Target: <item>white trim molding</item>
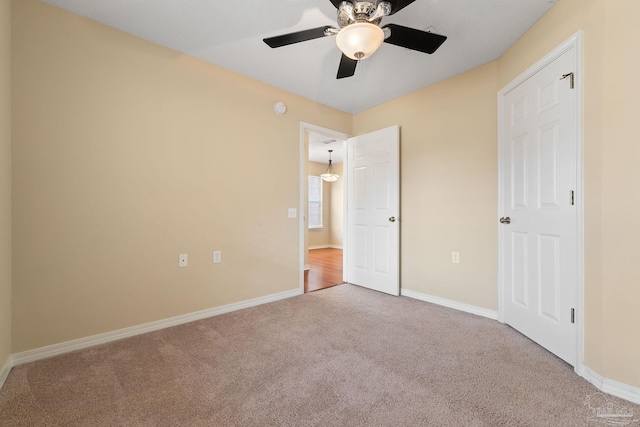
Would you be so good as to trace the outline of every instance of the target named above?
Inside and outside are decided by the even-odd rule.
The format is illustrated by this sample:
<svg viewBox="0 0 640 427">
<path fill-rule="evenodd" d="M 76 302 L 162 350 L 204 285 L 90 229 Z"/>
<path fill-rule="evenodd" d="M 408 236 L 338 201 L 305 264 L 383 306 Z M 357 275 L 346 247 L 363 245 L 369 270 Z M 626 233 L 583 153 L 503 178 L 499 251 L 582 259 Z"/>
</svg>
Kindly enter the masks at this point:
<svg viewBox="0 0 640 427">
<path fill-rule="evenodd" d="M 330 244 L 328 245 L 320 245 L 310 246 L 309 245 L 308 250 L 327 249 L 327 248 L 338 249 L 342 250 L 344 246 L 340 245 L 334 245 Z"/>
<path fill-rule="evenodd" d="M 497 311 L 488 309 L 438 297 L 406 289 L 401 289 L 401 295 L 407 297 L 427 302 L 446 307 L 495 320 L 497 320 Z"/>
<path fill-rule="evenodd" d="M 243 309 L 300 295 L 299 290 L 294 290 L 266 296 L 174 317 L 105 333 L 39 348 L 11 355 L 0 370 L 0 388 L 1 390 L 11 370 L 15 366 L 40 360 L 110 342 L 191 322 Z M 582 365 L 582 377 L 603 392 L 640 405 L 640 389 L 602 376 L 588 367 Z M 400 295 L 495 320 L 497 320 L 497 311 L 487 309 L 421 293 L 414 291 L 402 289 Z"/>
<path fill-rule="evenodd" d="M 310 270 L 310 266 L 309 264 L 305 264 L 304 267 L 304 271 L 308 271 Z"/>
<path fill-rule="evenodd" d="M 330 245 L 315 245 L 313 246 L 309 246 L 308 249 L 309 250 L 325 249 L 330 248 Z"/>
<path fill-rule="evenodd" d="M 626 400 L 640 405 L 640 388 L 632 386 L 610 379 L 603 377 L 585 365 L 582 368 L 583 377 L 597 388 L 603 392 Z"/>
<path fill-rule="evenodd" d="M 296 289 L 279 293 L 203 310 L 161 320 L 113 331 L 52 345 L 14 354 L 11 358 L 11 365 L 15 366 L 40 360 L 110 342 L 195 321 L 247 308 L 300 295 L 300 290 Z"/>
<path fill-rule="evenodd" d="M 0 370 L 0 388 L 1 390 L 13 366 L 13 356 L 10 355 L 6 361 L 4 365 Z"/>
</svg>

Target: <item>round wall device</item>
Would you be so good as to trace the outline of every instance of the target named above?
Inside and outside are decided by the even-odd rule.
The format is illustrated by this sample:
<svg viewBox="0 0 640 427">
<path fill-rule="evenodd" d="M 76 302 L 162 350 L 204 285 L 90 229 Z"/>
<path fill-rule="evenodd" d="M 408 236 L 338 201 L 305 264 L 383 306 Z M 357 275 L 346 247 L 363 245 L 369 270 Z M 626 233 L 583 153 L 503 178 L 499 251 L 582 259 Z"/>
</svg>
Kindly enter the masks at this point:
<svg viewBox="0 0 640 427">
<path fill-rule="evenodd" d="M 285 104 L 283 102 L 279 101 L 274 104 L 274 110 L 276 114 L 281 115 L 285 114 L 287 110 L 287 108 Z"/>
</svg>

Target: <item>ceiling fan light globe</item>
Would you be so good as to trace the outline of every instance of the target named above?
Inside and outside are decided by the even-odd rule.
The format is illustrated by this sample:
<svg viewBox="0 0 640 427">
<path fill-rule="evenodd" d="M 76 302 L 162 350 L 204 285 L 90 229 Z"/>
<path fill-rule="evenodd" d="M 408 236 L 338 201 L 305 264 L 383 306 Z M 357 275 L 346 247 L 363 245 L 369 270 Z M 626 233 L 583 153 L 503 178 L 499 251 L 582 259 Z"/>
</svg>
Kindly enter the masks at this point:
<svg viewBox="0 0 640 427">
<path fill-rule="evenodd" d="M 364 22 L 358 22 L 342 28 L 336 37 L 336 42 L 339 49 L 348 57 L 355 60 L 365 59 L 374 53 L 384 41 L 384 33 L 382 29 L 376 25 Z"/>
</svg>

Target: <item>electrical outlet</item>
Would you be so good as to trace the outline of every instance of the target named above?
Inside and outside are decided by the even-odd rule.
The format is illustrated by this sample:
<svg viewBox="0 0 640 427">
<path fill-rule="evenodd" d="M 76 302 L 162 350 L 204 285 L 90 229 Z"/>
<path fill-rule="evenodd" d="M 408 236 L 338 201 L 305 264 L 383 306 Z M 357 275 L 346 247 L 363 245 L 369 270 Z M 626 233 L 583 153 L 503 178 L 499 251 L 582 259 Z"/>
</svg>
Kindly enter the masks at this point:
<svg viewBox="0 0 640 427">
<path fill-rule="evenodd" d="M 459 263 L 459 253 L 457 252 L 452 252 L 452 257 L 451 259 L 452 263 Z"/>
<path fill-rule="evenodd" d="M 288 218 L 296 218 L 297 216 L 297 209 L 295 208 L 288 208 Z"/>
<path fill-rule="evenodd" d="M 213 263 L 220 263 L 221 261 L 221 251 L 214 251 L 213 254 Z"/>
<path fill-rule="evenodd" d="M 189 266 L 188 265 L 188 254 L 180 254 L 179 257 L 179 267 L 182 268 Z"/>
</svg>

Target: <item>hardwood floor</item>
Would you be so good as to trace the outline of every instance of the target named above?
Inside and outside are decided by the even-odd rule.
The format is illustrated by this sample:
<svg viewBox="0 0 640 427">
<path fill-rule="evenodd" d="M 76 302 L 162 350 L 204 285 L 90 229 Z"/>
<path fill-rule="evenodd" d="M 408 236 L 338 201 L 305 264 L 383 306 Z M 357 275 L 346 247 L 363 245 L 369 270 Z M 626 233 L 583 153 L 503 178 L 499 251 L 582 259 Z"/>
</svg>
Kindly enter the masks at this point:
<svg viewBox="0 0 640 427">
<path fill-rule="evenodd" d="M 310 270 L 305 271 L 305 293 L 314 291 L 334 286 L 343 283 L 343 251 L 340 249 L 326 248 L 328 249 L 315 249 L 309 251 L 309 260 Z"/>
</svg>

